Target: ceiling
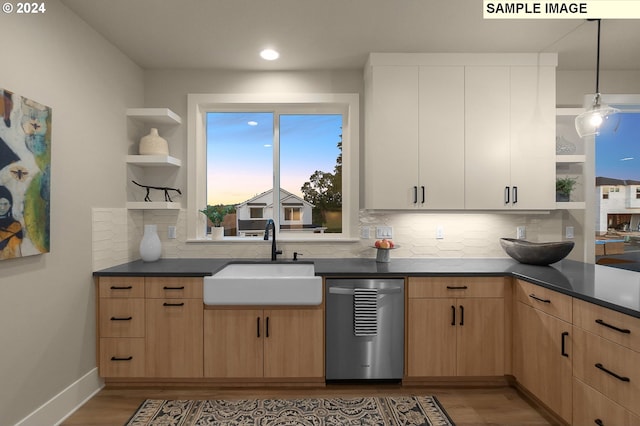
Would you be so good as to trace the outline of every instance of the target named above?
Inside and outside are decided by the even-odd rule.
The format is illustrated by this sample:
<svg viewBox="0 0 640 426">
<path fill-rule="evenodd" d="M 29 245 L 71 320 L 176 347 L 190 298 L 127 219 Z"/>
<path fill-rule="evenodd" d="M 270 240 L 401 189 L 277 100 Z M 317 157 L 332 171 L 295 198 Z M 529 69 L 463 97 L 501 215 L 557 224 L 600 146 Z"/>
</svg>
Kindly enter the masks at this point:
<svg viewBox="0 0 640 426">
<path fill-rule="evenodd" d="M 144 69 L 167 68 L 193 68 L 247 70 L 288 70 L 361 69 L 369 52 L 559 52 L 559 70 L 595 70 L 597 23 L 581 20 L 483 20 L 481 0 L 134 0 L 60 0 L 68 7 Z M 601 69 L 640 70 L 640 55 L 630 53 L 629 48 L 636 49 L 640 38 L 640 20 L 602 20 Z M 273 47 L 281 52 L 279 61 L 267 62 L 259 58 L 258 52 L 266 47 Z"/>
</svg>

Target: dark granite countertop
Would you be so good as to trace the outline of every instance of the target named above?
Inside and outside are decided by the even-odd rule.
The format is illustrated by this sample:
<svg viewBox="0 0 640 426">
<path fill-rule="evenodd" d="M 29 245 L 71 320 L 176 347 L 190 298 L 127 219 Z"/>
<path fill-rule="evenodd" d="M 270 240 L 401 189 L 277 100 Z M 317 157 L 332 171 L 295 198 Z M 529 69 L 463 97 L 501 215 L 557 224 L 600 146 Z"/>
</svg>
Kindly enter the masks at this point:
<svg viewBox="0 0 640 426">
<path fill-rule="evenodd" d="M 306 262 L 312 261 L 315 265 L 316 274 L 329 277 L 376 276 L 380 277 L 389 276 L 511 276 L 636 317 L 640 318 L 640 272 L 567 260 L 548 266 L 536 266 L 521 264 L 511 259 L 461 258 L 415 258 L 393 259 L 388 263 L 378 263 L 373 259 L 352 258 L 336 259 L 324 259 L 305 259 Z M 143 262 L 139 260 L 94 272 L 94 276 L 206 276 L 211 275 L 232 261 L 268 262 L 268 259 L 208 259 L 162 259 L 156 262 Z"/>
</svg>

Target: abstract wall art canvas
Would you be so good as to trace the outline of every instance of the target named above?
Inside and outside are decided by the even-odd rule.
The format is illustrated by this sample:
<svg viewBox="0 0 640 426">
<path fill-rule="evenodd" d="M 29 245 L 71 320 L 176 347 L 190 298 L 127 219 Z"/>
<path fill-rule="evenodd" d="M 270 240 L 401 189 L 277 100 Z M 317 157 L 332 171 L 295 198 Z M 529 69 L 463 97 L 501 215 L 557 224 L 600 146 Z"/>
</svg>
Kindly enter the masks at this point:
<svg viewBox="0 0 640 426">
<path fill-rule="evenodd" d="M 0 87 L 0 260 L 50 252 L 50 193 L 51 137 L 52 112 L 50 108 Z"/>
</svg>

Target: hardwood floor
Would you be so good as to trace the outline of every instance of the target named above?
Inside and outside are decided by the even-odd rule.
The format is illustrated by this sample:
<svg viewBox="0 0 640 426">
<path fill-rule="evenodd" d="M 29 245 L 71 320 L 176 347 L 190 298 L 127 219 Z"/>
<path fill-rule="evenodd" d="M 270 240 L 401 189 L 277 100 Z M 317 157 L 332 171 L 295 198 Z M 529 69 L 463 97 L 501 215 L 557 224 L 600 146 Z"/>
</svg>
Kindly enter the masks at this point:
<svg viewBox="0 0 640 426">
<path fill-rule="evenodd" d="M 121 389 L 105 388 L 61 424 L 61 426 L 116 426 L 123 425 L 145 399 L 233 399 L 288 398 L 344 396 L 376 396 L 410 394 L 435 395 L 458 426 L 491 424 L 496 425 L 550 425 L 554 424 L 513 388 L 505 386 L 500 387 L 478 388 L 423 387 L 388 385 L 329 385 L 322 388 L 227 388 L 205 389 Z"/>
</svg>

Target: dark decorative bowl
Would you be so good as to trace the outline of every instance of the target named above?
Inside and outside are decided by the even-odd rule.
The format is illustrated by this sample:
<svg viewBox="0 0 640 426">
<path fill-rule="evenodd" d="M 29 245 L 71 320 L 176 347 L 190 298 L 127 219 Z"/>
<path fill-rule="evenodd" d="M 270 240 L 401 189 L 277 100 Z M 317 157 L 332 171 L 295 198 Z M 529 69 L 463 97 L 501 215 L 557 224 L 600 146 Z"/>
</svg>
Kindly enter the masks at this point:
<svg viewBox="0 0 640 426">
<path fill-rule="evenodd" d="M 574 241 L 548 242 L 536 243 L 518 239 L 506 238 L 501 238 L 500 243 L 502 247 L 509 256 L 521 263 L 535 265 L 548 265 L 560 261 L 570 253 L 574 246 Z"/>
</svg>

